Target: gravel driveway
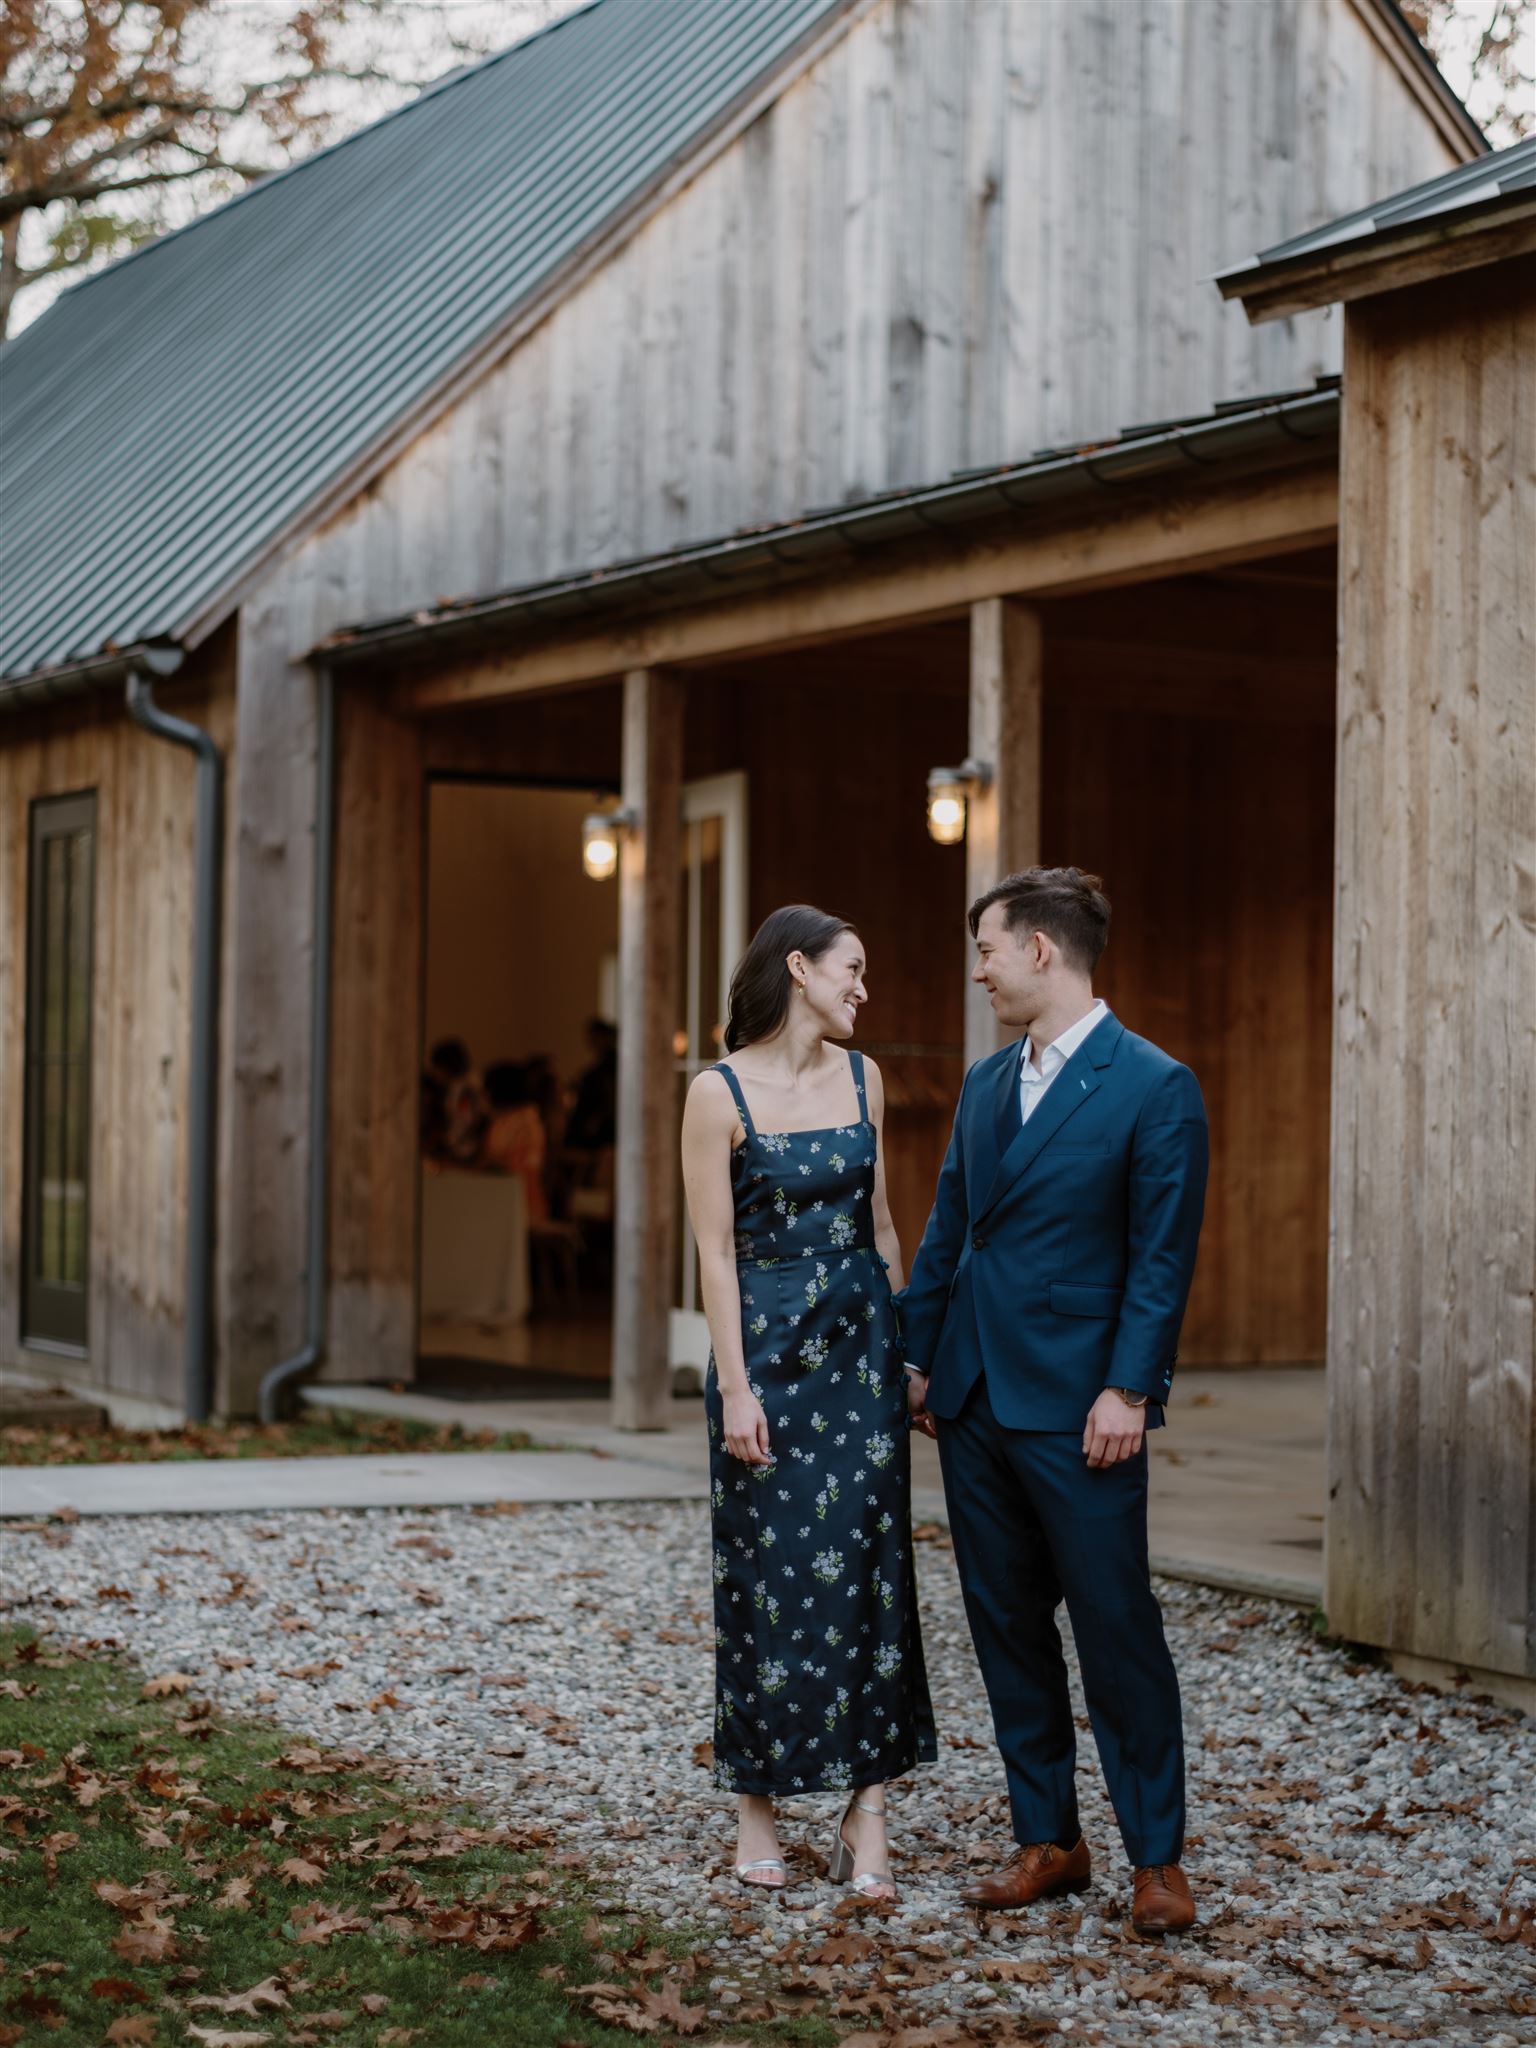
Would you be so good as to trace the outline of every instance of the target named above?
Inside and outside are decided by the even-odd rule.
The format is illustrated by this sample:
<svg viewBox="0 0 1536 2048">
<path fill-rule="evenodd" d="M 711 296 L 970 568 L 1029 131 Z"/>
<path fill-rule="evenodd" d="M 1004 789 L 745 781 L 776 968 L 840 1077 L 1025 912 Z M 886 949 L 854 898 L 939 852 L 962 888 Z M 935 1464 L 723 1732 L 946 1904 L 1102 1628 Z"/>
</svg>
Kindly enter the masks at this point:
<svg viewBox="0 0 1536 2048">
<path fill-rule="evenodd" d="M 835 1810 L 824 1796 L 791 1802 L 784 1831 L 795 1882 L 781 1900 L 758 1899 L 720 1875 L 734 1831 L 701 1761 L 713 1705 L 707 1514 L 694 1503 L 648 1506 L 141 1517 L 81 1521 L 67 1536 L 3 1530 L 0 1613 L 81 1636 L 117 1636 L 154 1672 L 189 1671 L 212 1698 L 324 1740 L 402 1755 L 497 1817 L 551 1821 L 596 1879 L 600 1898 L 702 1928 L 717 1957 L 709 2001 L 723 2032 L 770 1980 L 784 1999 L 825 1999 L 853 2027 L 876 2028 L 894 2000 L 906 2026 L 1011 2013 L 1000 2040 L 1044 2030 L 1104 2042 L 1310 2042 L 1536 2043 L 1536 1724 L 1500 1709 L 1418 1690 L 1317 1644 L 1292 1610 L 1170 1582 L 1160 1588 L 1184 1689 L 1191 1776 L 1190 1868 L 1203 1926 L 1184 1941 L 1134 1942 L 1123 1921 L 1129 1883 L 1082 1714 L 1084 1824 L 1097 1866 L 1090 1894 L 1021 1915 L 980 1917 L 957 1904 L 960 1876 L 1007 1851 L 1002 1778 L 946 1542 L 920 1544 L 919 1571 L 942 1760 L 901 1785 L 891 1803 L 901 1907 L 847 1911 L 819 1874 Z"/>
</svg>

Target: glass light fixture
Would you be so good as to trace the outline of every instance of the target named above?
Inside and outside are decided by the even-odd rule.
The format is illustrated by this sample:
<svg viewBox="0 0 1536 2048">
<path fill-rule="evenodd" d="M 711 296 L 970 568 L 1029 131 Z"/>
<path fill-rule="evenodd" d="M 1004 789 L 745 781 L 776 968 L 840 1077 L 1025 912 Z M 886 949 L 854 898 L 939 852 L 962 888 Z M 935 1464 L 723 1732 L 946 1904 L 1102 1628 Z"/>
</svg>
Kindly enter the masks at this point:
<svg viewBox="0 0 1536 2048">
<path fill-rule="evenodd" d="M 582 856 L 584 872 L 593 880 L 606 880 L 613 876 L 617 868 L 621 835 L 634 824 L 633 812 L 622 808 L 616 808 L 609 811 L 590 813 L 582 822 Z"/>
<path fill-rule="evenodd" d="M 965 837 L 969 798 L 989 785 L 992 775 L 990 765 L 968 757 L 955 767 L 936 767 L 930 771 L 927 784 L 927 821 L 930 837 L 939 845 L 959 844 Z"/>
</svg>

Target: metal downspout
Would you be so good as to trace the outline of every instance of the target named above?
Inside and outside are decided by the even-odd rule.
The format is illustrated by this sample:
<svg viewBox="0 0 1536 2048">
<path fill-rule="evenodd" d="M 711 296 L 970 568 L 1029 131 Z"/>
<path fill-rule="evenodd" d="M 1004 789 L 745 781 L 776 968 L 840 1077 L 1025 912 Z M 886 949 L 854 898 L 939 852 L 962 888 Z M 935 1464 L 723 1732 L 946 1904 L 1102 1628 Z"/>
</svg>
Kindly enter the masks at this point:
<svg viewBox="0 0 1536 2048">
<path fill-rule="evenodd" d="M 188 1421 L 205 1422 L 211 1409 L 213 1216 L 222 834 L 222 759 L 217 745 L 203 728 L 163 711 L 154 700 L 154 678 L 172 673 L 182 660 L 179 650 L 147 650 L 126 677 L 126 708 L 135 722 L 153 736 L 191 749 L 196 761 L 195 876 L 190 1043 L 184 1375 L 184 1403 Z"/>
<path fill-rule="evenodd" d="M 332 906 L 334 859 L 334 681 L 329 663 L 317 662 L 317 781 L 315 821 L 314 936 L 311 963 L 311 1002 L 308 1224 L 306 1324 L 303 1348 L 272 1367 L 261 1379 L 257 1410 L 263 1424 L 280 1420 L 289 1383 L 321 1362 L 325 1349 L 327 1256 L 329 1061 L 332 990 Z"/>
</svg>

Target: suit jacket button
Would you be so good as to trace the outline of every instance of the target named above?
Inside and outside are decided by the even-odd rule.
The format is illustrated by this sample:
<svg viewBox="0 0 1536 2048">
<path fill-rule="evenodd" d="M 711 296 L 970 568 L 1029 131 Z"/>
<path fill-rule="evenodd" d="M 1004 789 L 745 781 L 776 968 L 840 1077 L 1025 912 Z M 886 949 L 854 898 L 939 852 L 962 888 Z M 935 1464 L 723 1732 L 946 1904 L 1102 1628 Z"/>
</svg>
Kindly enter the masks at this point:
<svg viewBox="0 0 1536 2048">
<path fill-rule="evenodd" d="M 980 1235 L 975 1235 L 972 1240 L 972 1250 L 979 1250 L 984 1248 L 986 1241 L 984 1237 Z"/>
</svg>

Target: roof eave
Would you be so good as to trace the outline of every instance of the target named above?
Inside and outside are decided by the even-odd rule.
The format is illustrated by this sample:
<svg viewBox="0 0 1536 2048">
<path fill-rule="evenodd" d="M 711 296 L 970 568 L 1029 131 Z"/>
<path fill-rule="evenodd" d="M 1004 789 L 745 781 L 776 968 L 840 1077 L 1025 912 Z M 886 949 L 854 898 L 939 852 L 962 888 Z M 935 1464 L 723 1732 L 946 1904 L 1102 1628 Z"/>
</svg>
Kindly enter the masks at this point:
<svg viewBox="0 0 1536 2048">
<path fill-rule="evenodd" d="M 1461 212 L 1434 216 L 1274 261 L 1253 260 L 1218 275 L 1215 281 L 1224 299 L 1240 301 L 1253 324 L 1393 290 L 1536 251 L 1536 192 L 1526 189 L 1491 202 L 1485 199 Z"/>
<path fill-rule="evenodd" d="M 1061 505 L 1165 483 L 1175 477 L 1273 467 L 1318 459 L 1337 443 L 1338 390 L 1329 388 L 1278 399 L 1031 460 L 992 472 L 814 514 L 778 527 L 740 534 L 467 603 L 344 628 L 326 638 L 309 656 L 340 668 L 360 663 L 403 665 L 504 642 L 509 633 L 559 627 L 600 614 L 615 616 L 670 609 L 820 572 L 894 542 L 938 535 L 957 538 L 999 518 L 1055 513 Z"/>
<path fill-rule="evenodd" d="M 147 672 L 158 679 L 170 676 L 180 668 L 186 655 L 181 647 L 167 640 L 142 642 L 14 676 L 0 676 L 0 712 L 22 710 L 123 683 L 134 672 Z"/>
</svg>

